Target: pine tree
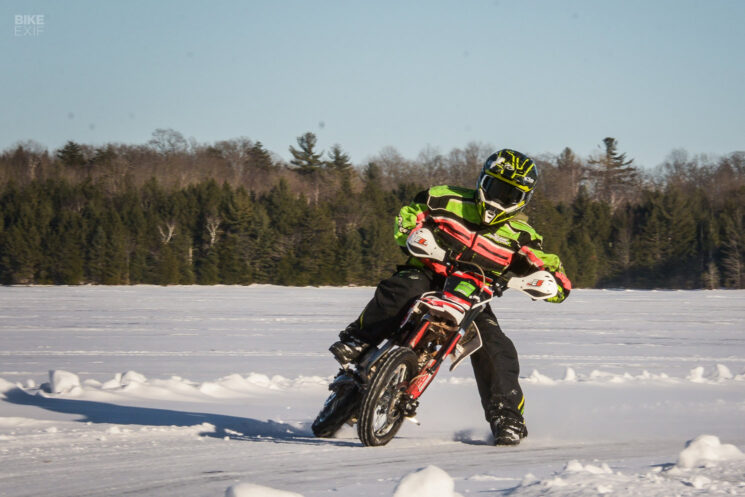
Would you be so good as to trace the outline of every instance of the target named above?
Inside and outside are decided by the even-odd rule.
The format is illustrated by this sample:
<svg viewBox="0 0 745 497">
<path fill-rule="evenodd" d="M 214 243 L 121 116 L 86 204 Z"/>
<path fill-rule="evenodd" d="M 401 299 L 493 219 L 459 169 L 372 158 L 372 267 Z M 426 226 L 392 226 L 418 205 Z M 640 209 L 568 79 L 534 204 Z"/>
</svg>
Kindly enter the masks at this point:
<svg viewBox="0 0 745 497">
<path fill-rule="evenodd" d="M 724 286 L 730 288 L 745 288 L 745 217 L 742 206 L 732 207 L 724 214 L 722 243 L 722 278 Z"/>
<path fill-rule="evenodd" d="M 269 217 L 263 205 L 254 202 L 250 223 L 245 229 L 245 234 L 247 238 L 246 245 L 246 255 L 250 281 L 260 283 L 269 283 L 274 273 L 275 267 L 272 261 L 273 254 L 276 241 L 270 228 L 270 222 Z"/>
<path fill-rule="evenodd" d="M 263 144 L 259 141 L 254 144 L 249 151 L 249 162 L 252 168 L 267 170 L 275 167 L 270 154 L 263 146 Z"/>
<path fill-rule="evenodd" d="M 81 146 L 73 141 L 68 141 L 64 147 L 57 152 L 57 157 L 62 163 L 64 165 L 71 168 L 78 169 L 82 168 L 87 162 Z"/>
<path fill-rule="evenodd" d="M 638 270 L 639 282 L 648 287 L 660 287 L 659 282 L 662 276 L 661 269 L 665 259 L 666 246 L 668 242 L 660 196 L 649 191 L 647 200 L 638 209 L 638 226 L 639 234 L 634 241 L 635 265 Z"/>
<path fill-rule="evenodd" d="M 562 260 L 567 274 L 571 276 L 572 282 L 574 287 L 590 288 L 594 287 L 600 277 L 600 272 L 601 266 L 593 236 L 586 227 L 580 226 L 575 226 L 569 234 L 567 245 L 571 248 L 567 251 L 562 253 Z"/>
<path fill-rule="evenodd" d="M 178 284 L 181 279 L 180 263 L 178 258 L 178 254 L 174 251 L 173 247 L 169 245 L 163 245 L 156 257 L 156 263 L 155 282 L 160 285 Z"/>
<path fill-rule="evenodd" d="M 695 255 L 697 248 L 695 214 L 697 210 L 690 200 L 677 187 L 669 187 L 663 196 L 663 212 L 667 243 L 664 247 L 663 255 L 665 262 L 664 286 L 673 286 L 679 288 L 692 288 L 700 282 L 700 272 L 697 267 Z"/>
<path fill-rule="evenodd" d="M 101 284 L 105 282 L 107 273 L 107 246 L 108 242 L 105 230 L 102 225 L 98 224 L 92 233 L 87 245 L 87 258 L 86 262 L 87 272 L 87 279 L 91 282 Z"/>
<path fill-rule="evenodd" d="M 203 285 L 214 285 L 220 283 L 219 272 L 219 257 L 217 247 L 209 247 L 195 263 L 195 267 L 196 283 Z"/>
<path fill-rule="evenodd" d="M 300 240 L 295 246 L 294 254 L 297 261 L 298 284 L 318 286 L 332 283 L 338 269 L 333 265 L 336 261 L 335 255 L 337 243 L 334 226 L 330 216 L 326 209 L 322 207 L 313 207 L 302 219 L 298 229 Z"/>
<path fill-rule="evenodd" d="M 572 215 L 572 223 L 569 235 L 570 251 L 580 254 L 586 254 L 592 258 L 591 267 L 586 268 L 582 267 L 577 268 L 586 276 L 582 276 L 583 286 L 592 286 L 612 272 L 610 264 L 611 252 L 610 238 L 612 230 L 610 208 L 609 204 L 592 200 L 583 186 L 580 190 L 571 207 Z"/>
<path fill-rule="evenodd" d="M 125 242 L 126 258 L 127 265 L 125 283 L 130 284 L 144 283 L 147 279 L 148 241 L 148 223 L 142 208 L 141 196 L 143 192 L 136 190 L 130 185 L 114 199 L 114 205 L 122 220 L 123 228 L 127 235 Z"/>
<path fill-rule="evenodd" d="M 613 210 L 624 200 L 631 198 L 636 193 L 631 189 L 636 185 L 638 178 L 638 173 L 632 165 L 633 159 L 626 160 L 626 154 L 617 152 L 617 141 L 613 138 L 607 136 L 604 140 L 604 151 L 600 156 L 590 159 L 589 164 L 593 166 L 591 173 L 595 186 L 595 193 L 597 198 L 608 203 Z"/>
<path fill-rule="evenodd" d="M 295 247 L 300 241 L 299 225 L 307 207 L 307 203 L 303 197 L 297 197 L 292 194 L 286 181 L 282 178 L 275 187 L 266 195 L 261 197 L 260 202 L 263 206 L 269 221 L 266 231 L 263 235 L 265 248 L 268 254 L 265 260 L 266 270 L 272 283 L 289 284 L 294 281 L 293 266 L 297 262 L 294 258 Z"/>
<path fill-rule="evenodd" d="M 633 224 L 633 212 L 628 205 L 626 208 L 618 208 L 612 217 L 612 230 L 609 243 L 610 243 L 609 276 L 611 281 L 618 281 L 622 286 L 627 287 L 631 285 L 630 272 L 633 266 L 634 260 L 633 239 L 634 241 Z"/>
<path fill-rule="evenodd" d="M 329 159 L 325 163 L 327 168 L 340 172 L 345 172 L 350 170 L 352 166 L 350 158 L 348 154 L 344 153 L 340 145 L 335 144 L 328 153 Z"/>
<path fill-rule="evenodd" d="M 40 255 L 39 246 L 41 241 L 37 229 L 33 227 L 26 229 L 14 225 L 5 230 L 0 241 L 0 275 L 4 284 L 30 284 L 35 282 L 36 275 L 38 268 Z"/>
<path fill-rule="evenodd" d="M 293 157 L 291 164 L 295 166 L 300 173 L 307 174 L 317 171 L 323 164 L 322 158 L 323 152 L 315 152 L 317 142 L 317 138 L 315 134 L 311 132 L 307 132 L 297 138 L 299 150 L 290 145 L 289 150 Z"/>
<path fill-rule="evenodd" d="M 28 284 L 35 283 L 44 262 L 42 239 L 54 215 L 54 209 L 49 196 L 38 182 L 33 182 L 21 189 L 17 189 L 11 184 L 8 193 L 5 197 L 3 209 L 0 213 L 4 218 L 4 229 L 0 238 L 0 277 L 5 284 Z"/>
<path fill-rule="evenodd" d="M 250 198 L 243 189 L 235 193 L 228 184 L 224 184 L 221 193 L 221 205 L 217 216 L 221 221 L 222 232 L 217 248 L 219 256 L 219 273 L 221 282 L 227 284 L 250 284 L 250 268 L 248 264 L 248 237 L 246 231 L 250 225 L 252 207 Z"/>
<path fill-rule="evenodd" d="M 360 230 L 363 262 L 367 272 L 364 276 L 365 282 L 370 284 L 375 283 L 389 274 L 399 264 L 403 261 L 404 257 L 397 245 L 393 240 L 392 228 L 396 214 L 400 208 L 400 203 L 393 194 L 385 192 L 382 186 L 382 172 L 378 166 L 372 163 L 365 168 L 365 184 L 362 195 L 364 215 Z"/>
<path fill-rule="evenodd" d="M 720 287 L 721 281 L 719 269 L 714 261 L 709 261 L 706 265 L 705 272 L 702 274 L 701 279 L 703 287 L 707 289 L 716 289 Z"/>
<path fill-rule="evenodd" d="M 360 284 L 364 282 L 364 270 L 362 254 L 362 238 L 357 230 L 349 230 L 342 235 L 337 246 L 336 257 L 336 274 L 332 284 L 340 285 L 353 284 Z"/>
<path fill-rule="evenodd" d="M 85 262 L 83 256 L 84 252 L 82 220 L 78 214 L 67 210 L 60 210 L 51 224 L 43 242 L 43 249 L 46 256 L 46 271 L 52 284 L 73 285 L 83 282 Z"/>
<path fill-rule="evenodd" d="M 558 201 L 569 204 L 577 196 L 581 184 L 585 178 L 586 173 L 584 165 L 570 148 L 566 146 L 556 159 L 556 183 L 551 185 L 555 195 Z"/>
<path fill-rule="evenodd" d="M 304 208 L 298 201 L 297 197 L 292 194 L 286 180 L 282 179 L 278 183 L 266 196 L 262 197 L 262 201 L 270 218 L 272 227 L 285 235 L 290 235 L 300 219 Z"/>
<path fill-rule="evenodd" d="M 696 214 L 695 225 L 696 236 L 694 256 L 697 261 L 696 273 L 700 274 L 700 286 L 704 288 L 712 289 L 720 287 L 719 271 L 715 258 L 720 243 L 718 233 L 718 218 L 705 190 L 697 184 L 691 195 L 696 200 L 693 204 Z"/>
</svg>

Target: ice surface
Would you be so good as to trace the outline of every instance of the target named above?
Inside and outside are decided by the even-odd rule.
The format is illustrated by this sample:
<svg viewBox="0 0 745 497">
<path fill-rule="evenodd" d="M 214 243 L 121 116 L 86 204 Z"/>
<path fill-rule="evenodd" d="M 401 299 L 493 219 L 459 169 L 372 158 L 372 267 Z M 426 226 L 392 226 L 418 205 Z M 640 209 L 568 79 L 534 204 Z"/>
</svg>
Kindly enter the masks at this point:
<svg viewBox="0 0 745 497">
<path fill-rule="evenodd" d="M 417 417 L 422 426 L 407 423 L 389 446 L 362 448 L 352 427 L 345 427 L 337 439 L 314 439 L 308 427 L 328 393 L 326 385 L 338 368 L 326 349 L 341 328 L 354 318 L 372 294 L 372 288 L 190 287 L 0 287 L 0 495 L 11 497 L 24 495 L 89 496 L 135 495 L 156 496 L 256 495 L 353 496 L 408 496 L 432 482 L 447 495 L 627 495 L 640 496 L 745 495 L 745 461 L 740 456 L 745 446 L 745 291 L 574 291 L 566 304 L 552 305 L 509 293 L 493 307 L 502 327 L 520 351 L 529 437 L 516 448 L 492 447 L 470 367 L 442 372 L 424 396 Z"/>
</svg>

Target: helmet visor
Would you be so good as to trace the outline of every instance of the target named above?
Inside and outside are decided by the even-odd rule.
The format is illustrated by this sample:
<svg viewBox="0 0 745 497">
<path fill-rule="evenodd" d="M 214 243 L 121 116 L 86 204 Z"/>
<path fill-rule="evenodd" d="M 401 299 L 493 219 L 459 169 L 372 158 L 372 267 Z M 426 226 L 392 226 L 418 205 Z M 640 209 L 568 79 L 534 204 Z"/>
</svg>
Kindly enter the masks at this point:
<svg viewBox="0 0 745 497">
<path fill-rule="evenodd" d="M 483 200 L 488 204 L 493 205 L 502 209 L 517 205 L 525 199 L 527 193 L 508 183 L 492 176 L 488 175 L 484 175 L 480 185 Z"/>
</svg>

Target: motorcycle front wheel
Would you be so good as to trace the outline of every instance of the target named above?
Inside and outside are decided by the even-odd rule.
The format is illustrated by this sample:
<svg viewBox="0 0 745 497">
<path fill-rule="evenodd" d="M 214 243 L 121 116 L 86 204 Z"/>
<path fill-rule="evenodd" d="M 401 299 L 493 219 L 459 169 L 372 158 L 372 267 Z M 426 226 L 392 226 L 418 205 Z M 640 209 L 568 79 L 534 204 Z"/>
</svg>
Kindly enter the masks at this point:
<svg viewBox="0 0 745 497">
<path fill-rule="evenodd" d="M 358 435 L 361 442 L 366 446 L 378 446 L 387 444 L 398 432 L 404 420 L 403 403 L 406 387 L 417 371 L 417 358 L 413 351 L 407 348 L 397 348 L 390 352 L 382 359 L 362 401 L 358 421 Z"/>
<path fill-rule="evenodd" d="M 317 437 L 328 438 L 333 437 L 343 424 L 352 418 L 360 404 L 361 396 L 360 390 L 352 378 L 346 375 L 339 375 L 331 386 L 333 392 L 328 398 L 312 425 L 313 434 Z"/>
</svg>

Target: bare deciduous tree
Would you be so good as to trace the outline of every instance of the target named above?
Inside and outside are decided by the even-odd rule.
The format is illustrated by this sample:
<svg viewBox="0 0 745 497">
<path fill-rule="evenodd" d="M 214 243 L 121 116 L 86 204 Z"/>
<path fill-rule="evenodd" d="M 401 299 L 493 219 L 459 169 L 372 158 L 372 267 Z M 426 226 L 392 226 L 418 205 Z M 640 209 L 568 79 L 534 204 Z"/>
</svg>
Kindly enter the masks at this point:
<svg viewBox="0 0 745 497">
<path fill-rule="evenodd" d="M 209 246 L 212 247 L 216 243 L 217 237 L 219 233 L 219 228 L 221 223 L 221 219 L 217 216 L 208 216 L 206 220 L 206 226 L 209 236 Z"/>
<path fill-rule="evenodd" d="M 161 240 L 164 245 L 169 244 L 175 234 L 176 228 L 176 221 L 170 221 L 162 225 L 158 226 L 158 229 L 161 236 Z"/>
<path fill-rule="evenodd" d="M 476 184 L 477 179 L 485 161 L 494 150 L 494 146 L 473 142 L 469 142 L 464 149 L 458 148 L 454 149 L 448 154 L 447 161 L 448 176 L 453 185 L 472 187 Z"/>
<path fill-rule="evenodd" d="M 147 144 L 162 155 L 172 155 L 178 153 L 183 153 L 187 151 L 188 147 L 188 143 L 181 133 L 172 129 L 165 129 L 159 128 L 152 132 L 152 137 Z"/>
<path fill-rule="evenodd" d="M 217 142 L 214 147 L 219 153 L 222 158 L 226 161 L 234 175 L 235 180 L 242 181 L 246 171 L 247 163 L 251 155 L 254 144 L 251 140 L 246 137 L 240 137 L 232 139 Z"/>
</svg>

